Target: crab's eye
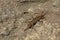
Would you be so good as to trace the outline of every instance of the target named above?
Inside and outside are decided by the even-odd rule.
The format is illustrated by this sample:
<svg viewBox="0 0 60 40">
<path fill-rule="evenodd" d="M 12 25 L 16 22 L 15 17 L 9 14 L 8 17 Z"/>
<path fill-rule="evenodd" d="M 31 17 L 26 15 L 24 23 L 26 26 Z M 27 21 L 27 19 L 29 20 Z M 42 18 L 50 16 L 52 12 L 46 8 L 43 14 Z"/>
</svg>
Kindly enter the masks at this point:
<svg viewBox="0 0 60 40">
<path fill-rule="evenodd" d="M 29 12 L 24 12 L 24 14 L 27 14 Z"/>
</svg>

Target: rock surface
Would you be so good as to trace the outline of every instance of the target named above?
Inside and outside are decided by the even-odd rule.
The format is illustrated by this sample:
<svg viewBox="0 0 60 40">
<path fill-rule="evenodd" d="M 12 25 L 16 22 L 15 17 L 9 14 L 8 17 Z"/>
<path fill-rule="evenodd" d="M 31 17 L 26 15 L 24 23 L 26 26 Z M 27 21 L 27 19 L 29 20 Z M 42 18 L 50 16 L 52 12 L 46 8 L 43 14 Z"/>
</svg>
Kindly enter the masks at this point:
<svg viewBox="0 0 60 40">
<path fill-rule="evenodd" d="M 60 40 L 60 0 L 0 0 L 0 40 Z"/>
</svg>

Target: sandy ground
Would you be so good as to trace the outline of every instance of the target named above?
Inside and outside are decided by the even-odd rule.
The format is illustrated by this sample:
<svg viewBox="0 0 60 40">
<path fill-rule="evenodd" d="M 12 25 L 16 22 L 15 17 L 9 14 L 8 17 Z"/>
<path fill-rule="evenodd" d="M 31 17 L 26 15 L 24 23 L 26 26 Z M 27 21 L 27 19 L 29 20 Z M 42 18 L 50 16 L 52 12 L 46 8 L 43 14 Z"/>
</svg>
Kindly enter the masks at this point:
<svg viewBox="0 0 60 40">
<path fill-rule="evenodd" d="M 0 40 L 60 40 L 60 0 L 0 0 Z"/>
</svg>

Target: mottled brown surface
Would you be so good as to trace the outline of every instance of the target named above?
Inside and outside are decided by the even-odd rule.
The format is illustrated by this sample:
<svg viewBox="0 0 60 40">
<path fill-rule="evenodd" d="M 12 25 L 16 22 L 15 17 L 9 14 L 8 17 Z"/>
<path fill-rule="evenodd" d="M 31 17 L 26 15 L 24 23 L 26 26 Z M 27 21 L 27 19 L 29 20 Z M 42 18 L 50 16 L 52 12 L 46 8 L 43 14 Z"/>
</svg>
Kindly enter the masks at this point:
<svg viewBox="0 0 60 40">
<path fill-rule="evenodd" d="M 0 40 L 60 40 L 60 0 L 0 0 Z"/>
</svg>

